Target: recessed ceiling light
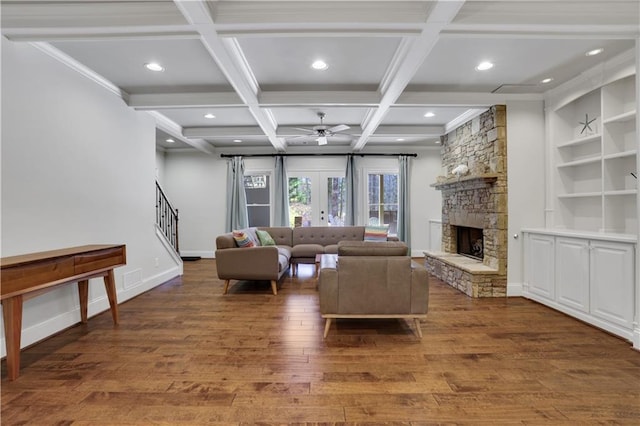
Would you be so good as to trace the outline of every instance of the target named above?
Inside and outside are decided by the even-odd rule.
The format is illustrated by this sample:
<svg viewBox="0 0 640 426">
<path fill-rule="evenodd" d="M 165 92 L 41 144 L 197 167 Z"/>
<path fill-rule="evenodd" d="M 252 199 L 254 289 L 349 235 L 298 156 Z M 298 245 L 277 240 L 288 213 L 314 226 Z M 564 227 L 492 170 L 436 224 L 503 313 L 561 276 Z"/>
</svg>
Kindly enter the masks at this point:
<svg viewBox="0 0 640 426">
<path fill-rule="evenodd" d="M 428 112 L 424 114 L 424 117 L 429 118 L 436 116 L 434 115 L 436 114 L 432 112 Z"/>
<path fill-rule="evenodd" d="M 311 67 L 316 70 L 325 70 L 328 68 L 328 64 L 322 60 L 317 60 L 312 63 Z"/>
<path fill-rule="evenodd" d="M 594 56 L 599 54 L 603 52 L 605 50 L 602 48 L 599 48 L 591 50 L 587 52 L 586 51 L 586 56 Z"/>
<path fill-rule="evenodd" d="M 233 142 L 236 143 L 240 143 L 243 141 L 240 139 L 234 139 Z"/>
<path fill-rule="evenodd" d="M 167 141 L 165 142 L 170 143 L 175 143 L 175 140 L 171 138 L 165 140 Z"/>
<path fill-rule="evenodd" d="M 210 119 L 211 119 L 215 118 L 215 115 L 210 113 L 208 113 L 204 115 L 205 118 Z"/>
<path fill-rule="evenodd" d="M 540 83 L 544 84 L 549 83 L 554 80 L 552 79 L 554 78 L 548 77 L 550 78 L 546 78 L 540 81 Z"/>
<path fill-rule="evenodd" d="M 400 141 L 405 141 L 405 139 L 403 138 L 397 138 L 396 141 L 402 142 Z"/>
<path fill-rule="evenodd" d="M 494 64 L 488 61 L 484 61 L 477 65 L 475 69 L 479 71 L 484 71 L 493 68 Z"/>
<path fill-rule="evenodd" d="M 151 71 L 160 72 L 164 71 L 164 67 L 157 63 L 153 62 L 149 63 L 147 63 L 143 66 L 146 66 L 144 67 Z"/>
</svg>

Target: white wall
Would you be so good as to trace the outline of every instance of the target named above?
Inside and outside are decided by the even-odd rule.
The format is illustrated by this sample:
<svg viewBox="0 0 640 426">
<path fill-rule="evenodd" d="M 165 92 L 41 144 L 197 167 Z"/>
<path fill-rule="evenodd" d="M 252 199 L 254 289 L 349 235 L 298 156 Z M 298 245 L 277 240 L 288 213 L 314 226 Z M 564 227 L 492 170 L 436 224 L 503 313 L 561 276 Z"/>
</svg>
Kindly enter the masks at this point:
<svg viewBox="0 0 640 426">
<path fill-rule="evenodd" d="M 165 182 L 164 187 L 170 200 L 180 211 L 180 240 L 181 254 L 213 257 L 215 249 L 215 236 L 225 232 L 226 187 L 227 160 L 215 155 L 209 155 L 195 151 L 191 152 L 166 153 Z M 411 232 L 412 254 L 419 257 L 429 246 L 429 232 L 428 219 L 441 217 L 441 202 L 440 193 L 428 185 L 434 182 L 441 170 L 440 153 L 438 149 L 426 149 L 418 150 L 410 147 L 406 149 L 396 149 L 397 152 L 418 152 L 418 157 L 412 159 L 410 183 L 411 187 Z M 303 171 L 345 170 L 346 161 L 344 157 L 293 157 L 287 157 L 287 168 L 288 172 Z M 361 181 L 364 173 L 368 170 L 398 170 L 398 161 L 396 157 L 357 157 L 357 172 Z M 246 157 L 245 162 L 245 171 L 273 171 L 274 160 L 270 157 Z"/>
<path fill-rule="evenodd" d="M 225 232 L 226 202 L 226 185 L 227 161 L 218 156 L 210 155 L 197 151 L 191 152 L 167 153 L 166 157 L 164 183 L 163 187 L 172 205 L 179 210 L 179 240 L 181 256 L 190 256 L 213 257 L 215 248 L 215 240 L 216 236 Z"/>
<path fill-rule="evenodd" d="M 508 284 L 507 292 L 509 296 L 517 296 L 521 294 L 522 284 L 524 279 L 523 240 L 520 230 L 524 228 L 543 228 L 545 224 L 545 132 L 544 107 L 542 101 L 507 102 L 507 159 L 508 181 L 508 272 L 507 280 Z"/>
<path fill-rule="evenodd" d="M 122 243 L 127 245 L 127 265 L 116 269 L 115 274 L 119 303 L 182 273 L 181 264 L 171 257 L 157 236 L 155 228 L 155 159 L 155 122 L 145 113 L 136 112 L 127 107 L 121 99 L 29 44 L 10 42 L 2 38 L 2 148 L 1 241 L 2 257 L 87 244 Z M 80 321 L 77 286 L 68 284 L 24 303 L 22 346 L 28 345 Z M 91 280 L 89 296 L 89 316 L 109 308 L 102 280 Z M 2 356 L 6 353 L 2 343 Z"/>
<path fill-rule="evenodd" d="M 164 191 L 164 185 L 165 163 L 165 150 L 156 149 L 155 154 L 156 152 L 155 163 L 155 175 L 156 179 L 160 184 Z"/>
</svg>

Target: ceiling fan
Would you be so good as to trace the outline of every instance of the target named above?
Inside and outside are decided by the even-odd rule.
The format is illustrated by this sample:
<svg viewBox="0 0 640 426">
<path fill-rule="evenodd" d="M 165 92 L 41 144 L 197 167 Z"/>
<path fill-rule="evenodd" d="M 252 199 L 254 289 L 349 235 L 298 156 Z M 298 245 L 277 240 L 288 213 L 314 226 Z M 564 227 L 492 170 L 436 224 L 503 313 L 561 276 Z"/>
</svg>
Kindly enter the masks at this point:
<svg viewBox="0 0 640 426">
<path fill-rule="evenodd" d="M 334 136 L 341 132 L 346 130 L 350 128 L 348 125 L 342 124 L 331 127 L 323 124 L 323 121 L 325 116 L 325 112 L 318 112 L 317 114 L 320 119 L 320 125 L 315 126 L 311 129 L 307 128 L 297 128 L 295 129 L 310 133 L 307 135 L 303 135 L 292 138 L 291 141 L 298 139 L 302 139 L 311 137 L 315 137 L 315 141 L 318 142 L 318 145 L 326 145 L 328 142 L 328 137 Z"/>
</svg>

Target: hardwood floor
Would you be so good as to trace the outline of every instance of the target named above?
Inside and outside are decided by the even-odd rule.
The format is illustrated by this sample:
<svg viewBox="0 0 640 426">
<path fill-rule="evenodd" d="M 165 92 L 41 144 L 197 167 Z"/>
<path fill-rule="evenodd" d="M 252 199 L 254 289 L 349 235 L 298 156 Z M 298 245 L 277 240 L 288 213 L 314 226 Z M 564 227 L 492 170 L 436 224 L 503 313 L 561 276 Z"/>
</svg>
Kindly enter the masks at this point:
<svg viewBox="0 0 640 426">
<path fill-rule="evenodd" d="M 640 424 L 640 354 L 626 342 L 546 307 L 521 298 L 473 300 L 431 277 L 429 316 L 422 324 L 423 340 L 417 338 L 410 323 L 399 320 L 338 320 L 324 342 L 313 265 L 301 265 L 298 278 L 285 277 L 280 282 L 278 295 L 273 297 L 269 283 L 233 282 L 228 295 L 222 296 L 223 282 L 217 279 L 214 260 L 185 261 L 185 275 L 120 305 L 120 325 L 115 329 L 108 311 L 23 351 L 20 378 L 10 383 L 2 366 L 2 425 L 197 424 L 297 423 L 304 422 L 340 423 L 453 424 Z"/>
</svg>

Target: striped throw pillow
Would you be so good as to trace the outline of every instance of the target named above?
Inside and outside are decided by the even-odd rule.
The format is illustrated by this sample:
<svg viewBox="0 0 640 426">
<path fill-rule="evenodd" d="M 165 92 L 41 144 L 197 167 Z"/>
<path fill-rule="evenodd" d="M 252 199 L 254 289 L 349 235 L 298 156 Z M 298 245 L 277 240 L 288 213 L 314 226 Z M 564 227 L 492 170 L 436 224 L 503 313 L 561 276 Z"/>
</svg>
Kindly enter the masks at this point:
<svg viewBox="0 0 640 426">
<path fill-rule="evenodd" d="M 366 226 L 364 234 L 364 241 L 387 241 L 388 226 Z"/>
<path fill-rule="evenodd" d="M 234 230 L 232 233 L 237 246 L 241 248 L 246 248 L 253 247 L 256 245 L 254 242 L 246 232 Z"/>
</svg>

